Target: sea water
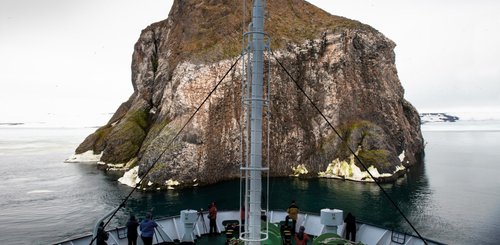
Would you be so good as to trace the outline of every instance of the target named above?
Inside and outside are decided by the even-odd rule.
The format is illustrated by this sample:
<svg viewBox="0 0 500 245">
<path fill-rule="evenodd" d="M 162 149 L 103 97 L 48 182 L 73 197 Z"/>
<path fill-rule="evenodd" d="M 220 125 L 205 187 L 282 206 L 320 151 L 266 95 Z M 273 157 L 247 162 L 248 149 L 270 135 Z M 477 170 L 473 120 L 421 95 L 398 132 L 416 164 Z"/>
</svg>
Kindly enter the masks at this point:
<svg viewBox="0 0 500 245">
<path fill-rule="evenodd" d="M 0 244 L 48 244 L 84 234 L 89 234 L 96 220 L 109 211 L 118 206 L 131 189 L 116 182 L 119 175 L 98 170 L 94 164 L 63 163 L 64 159 L 71 155 L 77 145 L 96 128 L 34 128 L 3 125 L 0 129 L 0 167 L 3 181 L 0 187 Z M 399 206 L 412 223 L 424 237 L 451 244 L 499 244 L 500 240 L 500 122 L 489 121 L 453 124 L 439 124 L 423 125 L 423 132 L 426 144 L 425 162 L 410 169 L 409 173 L 394 183 L 381 185 Z M 410 227 L 392 206 L 375 184 L 325 179 L 273 178 L 269 185 L 269 205 L 271 209 L 286 209 L 291 200 L 296 200 L 301 210 L 318 213 L 321 208 L 338 208 L 354 214 L 361 221 L 412 233 Z M 219 209 L 238 209 L 239 181 L 230 181 L 206 187 L 151 193 L 135 192 L 127 204 L 110 223 L 110 227 L 125 225 L 128 214 L 133 213 L 141 218 L 151 209 L 156 217 L 179 214 L 182 209 L 206 209 L 209 202 L 216 201 Z"/>
</svg>

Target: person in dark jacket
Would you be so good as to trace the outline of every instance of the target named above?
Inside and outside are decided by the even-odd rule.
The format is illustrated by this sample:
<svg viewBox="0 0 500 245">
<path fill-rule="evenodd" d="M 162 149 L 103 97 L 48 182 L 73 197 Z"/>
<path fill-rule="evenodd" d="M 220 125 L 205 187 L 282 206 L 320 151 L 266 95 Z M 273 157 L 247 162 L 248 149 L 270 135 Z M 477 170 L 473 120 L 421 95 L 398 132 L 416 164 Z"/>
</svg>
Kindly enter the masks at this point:
<svg viewBox="0 0 500 245">
<path fill-rule="evenodd" d="M 349 212 L 344 220 L 346 224 L 346 239 L 350 240 L 354 242 L 356 239 L 356 223 L 355 216 L 354 216 Z"/>
<path fill-rule="evenodd" d="M 137 245 L 137 240 L 138 234 L 137 229 L 139 225 L 139 224 L 134 215 L 131 215 L 126 225 L 127 229 L 127 231 L 128 245 Z"/>
<path fill-rule="evenodd" d="M 241 207 L 240 213 L 241 225 L 243 231 L 244 229 L 245 221 L 246 217 L 245 206 L 243 203 Z"/>
<path fill-rule="evenodd" d="M 104 229 L 104 222 L 101 222 L 98 228 L 97 233 L 96 244 L 99 245 L 107 245 L 107 241 L 109 237 L 109 235 Z"/>
<path fill-rule="evenodd" d="M 152 214 L 147 212 L 145 220 L 143 220 L 140 224 L 141 235 L 141 239 L 143 240 L 144 245 L 152 245 L 154 233 L 155 233 L 155 228 L 157 227 L 157 223 L 156 222 L 152 220 Z"/>
<path fill-rule="evenodd" d="M 291 228 L 290 219 L 288 215 L 285 217 L 285 221 L 283 223 L 280 228 L 280 232 L 282 239 L 283 245 L 291 245 L 292 243 Z"/>
<path fill-rule="evenodd" d="M 293 236 L 295 233 L 297 220 L 299 211 L 299 207 L 296 205 L 295 200 L 292 200 L 291 205 L 288 207 L 287 211 L 288 215 L 292 220 L 292 225 L 291 230 Z"/>
</svg>

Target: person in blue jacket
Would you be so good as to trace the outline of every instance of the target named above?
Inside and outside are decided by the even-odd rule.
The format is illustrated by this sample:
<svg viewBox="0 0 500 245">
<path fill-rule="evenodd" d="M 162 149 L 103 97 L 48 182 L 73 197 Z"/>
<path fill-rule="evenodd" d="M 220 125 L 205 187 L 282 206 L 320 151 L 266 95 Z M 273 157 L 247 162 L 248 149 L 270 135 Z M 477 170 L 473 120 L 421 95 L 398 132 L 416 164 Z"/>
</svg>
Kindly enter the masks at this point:
<svg viewBox="0 0 500 245">
<path fill-rule="evenodd" d="M 158 226 L 156 222 L 152 220 L 152 214 L 148 212 L 146 216 L 145 220 L 142 221 L 140 225 L 141 236 L 142 242 L 143 240 L 144 245 L 152 245 L 155 228 Z"/>
</svg>

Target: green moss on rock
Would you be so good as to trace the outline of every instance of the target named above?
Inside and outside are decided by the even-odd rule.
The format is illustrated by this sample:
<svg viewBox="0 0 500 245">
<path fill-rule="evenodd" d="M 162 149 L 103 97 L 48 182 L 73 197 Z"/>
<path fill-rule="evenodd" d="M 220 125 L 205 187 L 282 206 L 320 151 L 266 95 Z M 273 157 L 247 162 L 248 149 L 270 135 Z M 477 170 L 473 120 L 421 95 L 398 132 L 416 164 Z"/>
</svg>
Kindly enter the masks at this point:
<svg viewBox="0 0 500 245">
<path fill-rule="evenodd" d="M 143 150 L 147 149 L 152 142 L 153 142 L 156 137 L 158 137 L 163 130 L 170 122 L 170 120 L 166 119 L 162 120 L 159 120 L 155 122 L 150 125 L 146 138 L 144 140 L 142 150 Z"/>
<path fill-rule="evenodd" d="M 105 149 L 106 145 L 106 141 L 107 137 L 111 131 L 112 127 L 108 124 L 98 129 L 92 134 L 87 137 L 78 147 L 75 151 L 76 154 L 81 154 L 87 151 L 92 150 L 94 154 L 99 154 Z"/>
<path fill-rule="evenodd" d="M 389 161 L 389 156 L 390 152 L 384 149 L 377 149 L 373 150 L 360 150 L 358 154 L 358 156 L 367 167 L 372 165 L 377 167 L 377 169 L 386 169 L 391 167 L 392 166 L 390 162 Z"/>
<path fill-rule="evenodd" d="M 107 145 L 102 157 L 101 160 L 107 163 L 125 163 L 136 156 L 139 151 L 146 136 L 146 131 L 148 124 L 148 111 L 144 108 L 133 111 L 129 111 L 125 116 L 118 124 L 114 126 L 111 132 L 107 138 Z"/>
<path fill-rule="evenodd" d="M 169 34 L 172 39 L 178 41 L 167 44 L 177 53 L 169 58 L 174 58 L 170 62 L 174 64 L 181 60 L 195 60 L 212 62 L 237 56 L 241 53 L 242 27 L 242 6 L 240 1 L 179 0 L 174 2 L 169 15 L 170 19 L 174 20 L 174 24 Z M 272 36 L 272 48 L 276 50 L 282 48 L 291 43 L 301 43 L 307 40 L 320 38 L 321 34 L 326 31 L 341 31 L 346 29 L 375 30 L 371 27 L 354 20 L 330 14 L 305 1 L 274 0 L 266 3 L 265 31 Z M 248 31 L 246 26 L 251 20 L 251 2 L 247 2 L 244 32 Z M 157 25 L 168 26 L 169 21 L 161 21 Z"/>
<path fill-rule="evenodd" d="M 388 136 L 381 127 L 369 121 L 363 120 L 356 120 L 345 124 L 339 128 L 342 136 L 348 143 L 340 142 L 338 143 L 339 147 L 335 157 L 342 159 L 347 159 L 351 154 L 348 147 L 356 152 L 359 148 L 358 156 L 366 167 L 373 165 L 381 172 L 392 172 L 397 164 L 395 153 L 388 141 Z M 356 161 L 355 163 L 358 167 L 362 168 L 361 164 Z"/>
<path fill-rule="evenodd" d="M 374 131 L 377 127 L 372 123 L 368 121 L 362 120 L 358 120 L 347 123 L 340 127 L 340 133 L 346 142 L 341 142 L 339 152 L 340 150 L 340 158 L 343 159 L 347 158 L 351 153 L 348 148 L 348 147 L 354 150 L 363 145 L 363 141 L 367 139 L 367 137 L 381 137 Z"/>
</svg>

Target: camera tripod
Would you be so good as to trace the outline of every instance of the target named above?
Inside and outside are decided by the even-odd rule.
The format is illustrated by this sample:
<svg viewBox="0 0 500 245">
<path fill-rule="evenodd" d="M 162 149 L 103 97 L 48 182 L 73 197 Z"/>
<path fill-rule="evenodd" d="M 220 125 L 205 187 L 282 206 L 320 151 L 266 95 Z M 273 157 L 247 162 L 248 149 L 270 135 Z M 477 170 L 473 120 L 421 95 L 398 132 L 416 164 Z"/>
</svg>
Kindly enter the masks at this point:
<svg viewBox="0 0 500 245">
<path fill-rule="evenodd" d="M 203 229 L 203 233 L 207 233 L 207 229 L 205 220 L 204 217 L 203 210 L 202 208 L 199 212 L 198 210 L 198 219 L 202 219 L 201 220 L 203 227 L 204 231 Z"/>
</svg>

